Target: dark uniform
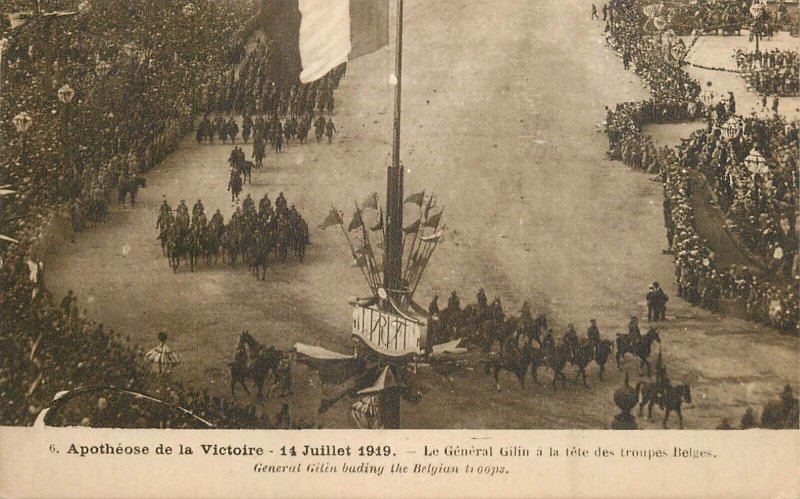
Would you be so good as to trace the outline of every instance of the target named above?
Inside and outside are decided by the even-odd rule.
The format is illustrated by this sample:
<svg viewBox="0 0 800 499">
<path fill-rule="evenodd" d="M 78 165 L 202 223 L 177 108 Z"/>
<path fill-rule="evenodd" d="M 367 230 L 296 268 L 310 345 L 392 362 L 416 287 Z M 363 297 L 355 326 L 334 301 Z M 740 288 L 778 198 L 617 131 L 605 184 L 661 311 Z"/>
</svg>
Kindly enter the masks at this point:
<svg viewBox="0 0 800 499">
<path fill-rule="evenodd" d="M 598 326 L 597 328 L 595 319 L 591 319 L 589 328 L 587 330 L 587 335 L 588 339 L 593 343 L 591 344 L 596 344 L 600 342 L 601 338 Z"/>
<path fill-rule="evenodd" d="M 570 323 L 564 336 L 563 340 L 573 354 L 577 348 L 579 340 L 574 325 Z"/>
<path fill-rule="evenodd" d="M 337 131 L 332 119 L 327 120 L 326 129 L 326 134 L 328 139 L 329 145 L 332 141 L 332 139 L 335 131 Z"/>
<path fill-rule="evenodd" d="M 259 214 L 266 217 L 272 214 L 271 201 L 266 193 L 261 199 L 259 203 Z"/>
<path fill-rule="evenodd" d="M 487 310 L 488 301 L 483 288 L 480 288 L 477 294 L 478 313 L 482 320 Z"/>
<path fill-rule="evenodd" d="M 638 323 L 638 319 L 634 316 L 632 316 L 628 326 L 628 333 L 633 341 L 636 343 L 638 343 L 641 337 L 641 332 Z"/>
<path fill-rule="evenodd" d="M 552 350 L 555 346 L 555 341 L 553 335 L 552 330 L 548 329 L 542 341 L 542 348 L 545 350 Z"/>
<path fill-rule="evenodd" d="M 278 216 L 285 215 L 287 211 L 287 202 L 281 191 L 275 201 L 276 214 L 277 212 Z"/>
<path fill-rule="evenodd" d="M 242 211 L 245 213 L 255 213 L 255 204 L 249 193 L 248 193 L 245 199 L 242 203 Z"/>
<path fill-rule="evenodd" d="M 190 218 L 189 217 L 188 208 L 184 200 L 181 200 L 179 204 L 176 209 L 176 220 L 179 226 L 188 227 Z"/>
</svg>

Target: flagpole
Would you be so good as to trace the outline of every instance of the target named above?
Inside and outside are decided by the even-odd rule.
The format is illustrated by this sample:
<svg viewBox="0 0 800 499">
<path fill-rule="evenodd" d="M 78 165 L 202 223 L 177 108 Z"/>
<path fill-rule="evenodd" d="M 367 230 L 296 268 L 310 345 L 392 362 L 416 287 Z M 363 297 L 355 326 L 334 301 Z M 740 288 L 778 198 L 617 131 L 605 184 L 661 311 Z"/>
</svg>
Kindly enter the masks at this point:
<svg viewBox="0 0 800 499">
<path fill-rule="evenodd" d="M 395 84 L 395 100 L 393 132 L 392 162 L 387 171 L 387 212 L 386 243 L 384 249 L 384 287 L 396 302 L 400 302 L 402 286 L 403 228 L 402 206 L 403 202 L 403 171 L 400 162 L 401 102 L 403 22 L 403 0 L 397 0 L 397 26 Z"/>
</svg>

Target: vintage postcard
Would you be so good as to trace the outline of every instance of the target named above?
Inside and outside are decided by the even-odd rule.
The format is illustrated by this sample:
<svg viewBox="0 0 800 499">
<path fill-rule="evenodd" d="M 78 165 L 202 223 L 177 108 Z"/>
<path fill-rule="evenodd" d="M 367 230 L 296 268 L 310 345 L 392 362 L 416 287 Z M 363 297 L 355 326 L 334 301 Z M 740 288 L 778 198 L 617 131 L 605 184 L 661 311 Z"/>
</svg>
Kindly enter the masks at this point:
<svg viewBox="0 0 800 499">
<path fill-rule="evenodd" d="M 0 445 L 0 495 L 11 497 L 477 496 L 556 497 L 795 497 L 800 493 L 798 399 L 800 382 L 798 216 L 800 101 L 800 9 L 796 0 L 476 0 L 0 0 Z"/>
</svg>

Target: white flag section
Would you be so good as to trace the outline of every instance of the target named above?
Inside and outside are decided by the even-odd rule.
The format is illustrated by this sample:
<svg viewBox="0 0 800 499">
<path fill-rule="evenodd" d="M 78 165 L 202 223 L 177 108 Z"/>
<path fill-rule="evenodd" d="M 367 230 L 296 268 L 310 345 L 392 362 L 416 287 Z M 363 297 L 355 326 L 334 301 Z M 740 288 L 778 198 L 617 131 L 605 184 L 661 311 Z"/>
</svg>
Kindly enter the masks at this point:
<svg viewBox="0 0 800 499">
<path fill-rule="evenodd" d="M 350 11 L 350 0 L 299 0 L 299 8 L 301 16 L 299 44 L 302 67 L 300 78 L 301 82 L 308 83 L 320 79 L 337 66 L 347 61 L 348 56 L 351 50 Z"/>
<path fill-rule="evenodd" d="M 388 17 L 389 4 L 388 0 L 298 0 L 298 6 L 301 16 L 299 35 L 299 49 L 302 67 L 300 82 L 309 83 L 324 77 L 328 72 L 346 61 L 374 51 L 388 43 Z"/>
</svg>

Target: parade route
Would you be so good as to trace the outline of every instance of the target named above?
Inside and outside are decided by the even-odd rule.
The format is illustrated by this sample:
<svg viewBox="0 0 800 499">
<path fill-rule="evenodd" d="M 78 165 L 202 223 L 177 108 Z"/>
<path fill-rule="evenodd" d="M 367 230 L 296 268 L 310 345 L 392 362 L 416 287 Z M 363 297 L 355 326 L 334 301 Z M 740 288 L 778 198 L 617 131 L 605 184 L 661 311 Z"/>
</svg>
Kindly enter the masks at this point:
<svg viewBox="0 0 800 499">
<path fill-rule="evenodd" d="M 605 117 L 604 106 L 648 97 L 637 77 L 604 44 L 601 21 L 589 21 L 589 3 L 576 0 L 513 0 L 476 2 L 407 0 L 402 146 L 407 195 L 424 189 L 435 193 L 445 210 L 446 240 L 438 247 L 415 298 L 424 307 L 436 293 L 442 306 L 453 289 L 460 294 L 462 306 L 473 301 L 480 286 L 491 300 L 500 296 L 506 313 L 516 313 L 526 299 L 534 312 L 545 312 L 557 336 L 572 322 L 582 337 L 591 318 L 596 319 L 604 339 L 623 332 L 632 314 L 646 324 L 645 292 L 652 281 L 659 281 L 670 297 L 666 323 L 659 325 L 662 352 L 672 380 L 690 380 L 694 402 L 684 407 L 686 428 L 714 428 L 724 416 L 737 422 L 747 405 L 755 407 L 774 398 L 785 383 L 797 384 L 798 338 L 783 336 L 763 325 L 719 316 L 690 306 L 676 295 L 672 257 L 661 253 L 666 246 L 660 183 L 605 157 L 607 138 L 596 127 Z M 232 210 L 227 184 L 230 144 L 198 145 L 191 137 L 150 173 L 135 208 L 114 209 L 109 222 L 77 234 L 50 255 L 45 264 L 46 283 L 57 299 L 72 288 L 89 315 L 146 350 L 155 345 L 157 332 L 164 328 L 183 361 L 174 375 L 197 386 L 229 393 L 227 366 L 241 330 L 249 330 L 260 342 L 288 350 L 297 341 L 349 353 L 351 313 L 347 298 L 369 293 L 338 228 L 317 229 L 332 204 L 345 212 L 347 223 L 355 205 L 376 190 L 383 203 L 392 125 L 389 49 L 384 49 L 350 63 L 336 98 L 334 144 L 292 144 L 280 155 L 270 151 L 241 196 L 251 193 L 256 203 L 266 191 L 273 201 L 281 191 L 309 223 L 311 242 L 304 261 L 272 265 L 263 283 L 240 266 L 234 271 L 222 263 L 190 273 L 184 265 L 174 274 L 160 250 L 155 223 L 163 195 L 174 208 L 182 198 L 190 207 L 201 197 L 209 218 L 218 207 L 228 221 Z M 431 389 L 418 405 L 403 404 L 402 423 L 405 428 L 607 428 L 616 410 L 610 398 L 624 378 L 610 360 L 601 384 L 594 363 L 589 368 L 590 391 L 571 383 L 563 390 L 528 385 L 521 390 L 511 374 L 502 374 L 499 393 L 478 364 L 448 378 L 430 373 Z M 312 419 L 321 389 L 312 377 L 296 390 L 307 395 L 300 411 Z M 353 427 L 343 401 L 317 421 L 324 427 Z M 625 363 L 634 383 L 640 380 L 632 356 Z M 542 367 L 539 380 L 550 383 L 552 372 Z M 661 428 L 658 422 L 639 421 L 643 428 Z"/>
</svg>

